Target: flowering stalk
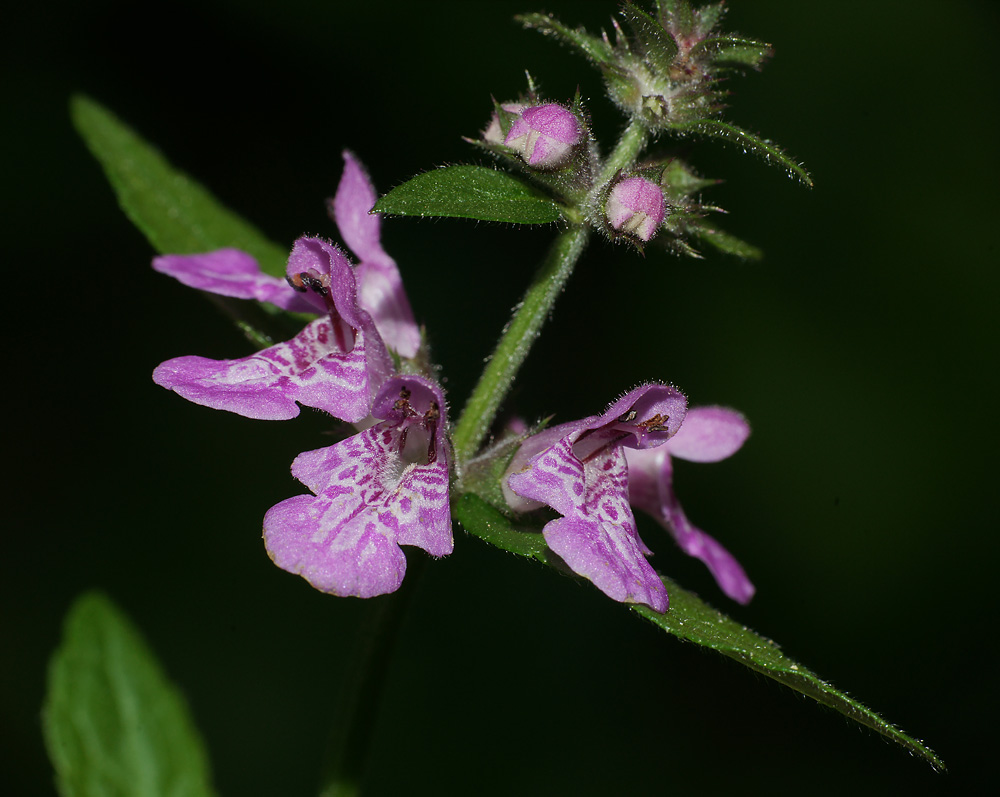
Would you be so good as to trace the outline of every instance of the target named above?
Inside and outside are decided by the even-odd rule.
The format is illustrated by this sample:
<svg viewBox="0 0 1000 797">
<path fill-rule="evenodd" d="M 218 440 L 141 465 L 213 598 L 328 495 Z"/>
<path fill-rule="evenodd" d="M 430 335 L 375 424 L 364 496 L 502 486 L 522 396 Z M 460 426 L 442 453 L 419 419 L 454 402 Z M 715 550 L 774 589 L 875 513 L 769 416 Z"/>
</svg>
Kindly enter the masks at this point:
<svg viewBox="0 0 1000 797">
<path fill-rule="evenodd" d="M 457 467 L 473 456 L 484 439 L 521 366 L 585 247 L 589 230 L 586 225 L 572 225 L 557 236 L 538 272 L 515 311 L 454 428 L 453 439 Z"/>
<path fill-rule="evenodd" d="M 618 171 L 632 165 L 647 142 L 649 130 L 640 117 L 634 117 L 628 124 L 615 148 L 606 159 L 602 170 L 595 184 L 598 189 L 604 186 L 612 180 Z"/>
<path fill-rule="evenodd" d="M 473 456 L 485 438 L 514 379 L 585 247 L 589 229 L 586 225 L 572 225 L 556 238 L 534 281 L 528 289 L 515 311 L 454 428 L 453 439 L 457 467 Z M 647 140 L 648 128 L 638 119 L 634 119 L 626 128 L 614 150 L 608 157 L 597 184 L 602 187 L 619 169 L 634 162 Z"/>
</svg>

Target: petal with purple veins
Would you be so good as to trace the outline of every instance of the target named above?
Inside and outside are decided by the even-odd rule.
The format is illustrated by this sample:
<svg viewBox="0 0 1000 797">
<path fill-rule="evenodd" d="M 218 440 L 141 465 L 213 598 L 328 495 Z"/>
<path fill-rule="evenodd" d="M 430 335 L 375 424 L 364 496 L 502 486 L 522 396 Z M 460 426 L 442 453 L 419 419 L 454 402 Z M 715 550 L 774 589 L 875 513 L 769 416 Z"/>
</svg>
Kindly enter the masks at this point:
<svg viewBox="0 0 1000 797">
<path fill-rule="evenodd" d="M 545 525 L 543 535 L 548 545 L 573 571 L 590 580 L 609 597 L 622 602 L 644 603 L 661 612 L 667 610 L 668 600 L 663 583 L 643 555 L 649 551 L 639 538 L 628 502 L 626 465 L 621 449 L 616 446 L 597 452 L 584 463 L 574 453 L 574 440 L 579 434 L 571 434 L 535 457 L 526 471 L 513 474 L 508 479 L 510 487 L 521 496 L 549 505 L 564 516 Z"/>
<path fill-rule="evenodd" d="M 302 576 L 319 590 L 335 594 L 368 597 L 397 590 L 405 573 L 406 561 L 399 545 L 415 545 L 438 557 L 449 554 L 453 548 L 448 499 L 448 463 L 443 432 L 434 414 L 444 403 L 438 387 L 420 376 L 393 377 L 383 388 L 374 402 L 374 413 L 388 419 L 334 446 L 301 454 L 293 463 L 292 474 L 317 495 L 299 496 L 280 503 L 267 512 L 264 522 L 264 538 L 269 555 L 279 567 Z M 410 444 L 423 429 L 421 456 L 410 456 Z"/>
<path fill-rule="evenodd" d="M 153 381 L 195 403 L 257 419 L 282 420 L 298 416 L 297 402 L 326 411 L 338 418 L 351 422 L 359 421 L 368 415 L 373 395 L 387 374 L 371 366 L 364 337 L 359 332 L 351 350 L 345 351 L 337 345 L 330 318 L 322 317 L 311 322 L 294 338 L 244 358 L 229 360 L 213 360 L 196 356 L 175 358 L 158 366 L 153 373 Z"/>
</svg>

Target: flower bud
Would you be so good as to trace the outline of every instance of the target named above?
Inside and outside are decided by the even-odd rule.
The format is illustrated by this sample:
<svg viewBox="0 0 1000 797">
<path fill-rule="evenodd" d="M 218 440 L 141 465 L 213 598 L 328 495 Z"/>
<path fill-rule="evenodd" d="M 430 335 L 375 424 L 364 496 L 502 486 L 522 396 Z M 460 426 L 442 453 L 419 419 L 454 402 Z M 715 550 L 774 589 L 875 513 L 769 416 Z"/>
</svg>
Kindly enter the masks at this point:
<svg viewBox="0 0 1000 797">
<path fill-rule="evenodd" d="M 615 230 L 634 235 L 644 241 L 648 241 L 655 235 L 665 216 L 666 206 L 662 190 L 656 183 L 642 177 L 634 176 L 620 181 L 610 191 L 606 202 L 605 209 L 608 221 Z"/>
<path fill-rule="evenodd" d="M 494 112 L 488 126 L 482 133 L 482 138 L 485 143 L 495 145 L 503 144 L 505 139 L 498 112 Z M 522 103 L 511 102 L 501 104 L 500 108 L 504 111 L 511 114 L 519 114 L 526 106 Z"/>
<path fill-rule="evenodd" d="M 562 166 L 570 158 L 573 148 L 583 140 L 584 130 L 577 116 L 569 110 L 555 103 L 524 108 L 512 125 L 503 143 L 512 150 L 516 151 L 527 164 L 539 169 L 553 169 Z"/>
</svg>

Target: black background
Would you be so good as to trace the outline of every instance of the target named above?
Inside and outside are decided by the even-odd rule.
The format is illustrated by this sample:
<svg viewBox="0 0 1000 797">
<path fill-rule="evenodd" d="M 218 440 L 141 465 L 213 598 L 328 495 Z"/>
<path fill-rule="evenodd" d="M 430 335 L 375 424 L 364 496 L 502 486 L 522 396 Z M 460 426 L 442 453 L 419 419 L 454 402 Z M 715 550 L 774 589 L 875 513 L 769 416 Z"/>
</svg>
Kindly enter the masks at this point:
<svg viewBox="0 0 1000 797">
<path fill-rule="evenodd" d="M 429 566 L 405 624 L 379 718 L 370 794 L 732 793 L 957 793 L 978 787 L 990 755 L 994 687 L 997 242 L 997 8 L 990 2 L 732 2 L 728 27 L 776 43 L 776 56 L 763 72 L 733 81 L 731 120 L 772 137 L 812 168 L 817 187 L 810 192 L 761 162 L 719 144 L 687 141 L 680 150 L 706 174 L 727 178 L 711 197 L 729 210 L 728 227 L 768 253 L 758 265 L 718 257 L 678 261 L 650 248 L 645 258 L 594 241 L 528 363 L 509 407 L 526 416 L 568 420 L 598 411 L 622 390 L 652 378 L 671 380 L 696 404 L 725 403 L 746 412 L 755 432 L 741 454 L 717 466 L 678 466 L 677 486 L 690 516 L 738 555 L 759 589 L 751 607 L 729 605 L 695 562 L 685 561 L 651 525 L 641 527 L 662 569 L 934 747 L 951 766 L 943 776 L 868 732 L 725 659 L 665 637 L 598 593 L 457 534 L 455 555 Z M 382 191 L 433 165 L 478 159 L 460 137 L 476 135 L 496 98 L 515 97 L 529 68 L 549 98 L 568 99 L 579 85 L 607 147 L 622 123 L 584 60 L 510 21 L 531 3 L 252 3 L 217 0 L 149 6 L 97 1 L 22 8 L 2 34 L 8 337 L 4 398 L 8 422 L 0 661 L 0 783 L 18 795 L 52 792 L 39 719 L 45 668 L 70 601 L 85 588 L 102 587 L 134 617 L 187 697 L 212 754 L 216 782 L 222 794 L 310 794 L 362 603 L 323 596 L 270 565 L 259 540 L 260 518 L 270 505 L 299 491 L 287 469 L 297 452 L 316 447 L 326 423 L 314 412 L 288 423 L 253 422 L 186 403 L 149 381 L 156 363 L 181 354 L 234 357 L 248 350 L 240 335 L 198 295 L 147 268 L 152 249 L 120 212 L 101 171 L 71 130 L 66 105 L 72 91 L 85 91 L 112 108 L 171 159 L 284 246 L 303 233 L 336 236 L 322 203 L 336 188 L 344 146 L 355 150 Z M 552 235 L 551 230 L 405 218 L 384 224 L 386 248 L 399 260 L 418 318 L 427 325 L 455 413 Z M 613 3 L 546 2 L 570 25 L 607 26 Z"/>
</svg>

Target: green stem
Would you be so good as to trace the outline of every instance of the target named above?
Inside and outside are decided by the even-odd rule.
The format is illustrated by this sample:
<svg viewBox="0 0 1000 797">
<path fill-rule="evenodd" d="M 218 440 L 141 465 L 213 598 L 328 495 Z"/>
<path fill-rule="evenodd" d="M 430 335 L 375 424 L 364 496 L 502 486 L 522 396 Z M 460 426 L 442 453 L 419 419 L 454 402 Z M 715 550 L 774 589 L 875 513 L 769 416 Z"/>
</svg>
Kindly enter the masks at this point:
<svg viewBox="0 0 1000 797">
<path fill-rule="evenodd" d="M 600 192 L 607 183 L 614 178 L 618 171 L 631 167 L 648 139 L 649 129 L 637 118 L 633 118 L 623 133 L 621 138 L 615 148 L 605 161 L 598 179 L 595 184 L 595 190 Z"/>
<path fill-rule="evenodd" d="M 587 224 L 575 224 L 559 234 L 541 265 L 535 279 L 519 304 L 453 430 L 453 440 L 456 459 L 459 465 L 476 454 L 532 345 L 584 249 L 589 231 Z M 620 170 L 631 166 L 647 141 L 648 129 L 637 120 L 632 120 L 613 151 L 606 160 L 589 201 L 593 204 L 605 185 Z"/>
<path fill-rule="evenodd" d="M 362 780 L 368 759 L 387 673 L 399 627 L 427 558 L 419 553 L 408 557 L 407 574 L 400 589 L 393 594 L 367 600 L 362 608 L 364 612 L 348 671 L 340 686 L 340 699 L 333 716 L 333 726 L 330 733 L 319 792 L 319 797 L 358 797 L 361 793 Z"/>
<path fill-rule="evenodd" d="M 486 436 L 499 408 L 557 298 L 583 251 L 590 230 L 584 225 L 573 225 L 558 235 L 534 279 L 514 313 L 454 428 L 453 439 L 457 463 L 461 463 L 473 456 Z"/>
</svg>

